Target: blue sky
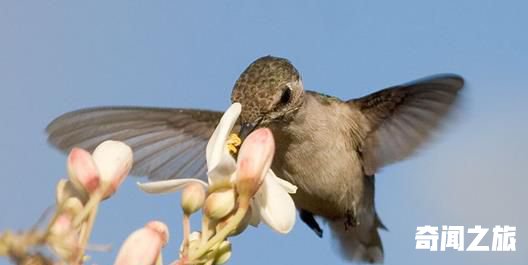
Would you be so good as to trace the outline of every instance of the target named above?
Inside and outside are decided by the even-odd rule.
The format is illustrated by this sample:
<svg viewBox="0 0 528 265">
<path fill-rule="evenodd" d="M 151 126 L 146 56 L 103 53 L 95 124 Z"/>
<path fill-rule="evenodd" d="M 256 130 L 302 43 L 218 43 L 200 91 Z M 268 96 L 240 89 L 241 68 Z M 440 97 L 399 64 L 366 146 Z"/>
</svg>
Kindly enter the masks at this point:
<svg viewBox="0 0 528 265">
<path fill-rule="evenodd" d="M 5 0 L 0 3 L 0 122 L 0 164 L 2 168 L 0 191 L 0 231 L 9 228 L 18 229 L 30 227 L 46 207 L 53 203 L 55 182 L 65 175 L 65 157 L 46 143 L 45 126 L 55 117 L 65 112 L 84 107 L 103 105 L 133 105 L 225 109 L 229 103 L 230 90 L 241 71 L 256 58 L 269 54 L 289 58 L 301 72 L 306 88 L 317 90 L 346 99 L 361 96 L 382 88 L 436 73 L 451 72 L 463 75 L 467 81 L 463 105 L 456 118 L 413 158 L 382 170 L 377 177 L 376 201 L 379 214 L 390 231 L 382 232 L 387 264 L 525 264 L 528 259 L 527 237 L 528 215 L 525 204 L 528 181 L 525 173 L 528 127 L 526 120 L 528 92 L 528 37 L 526 33 L 528 4 L 524 1 L 337 1 L 330 3 L 319 1 L 104 1 L 31 1 Z M 139 192 L 131 178 L 114 198 L 103 204 L 91 242 L 119 245 L 127 234 L 153 218 L 170 224 L 172 241 L 165 252 L 168 261 L 175 257 L 181 240 L 179 196 L 149 196 Z M 319 239 L 299 221 L 290 235 L 281 236 L 264 227 L 250 230 L 234 240 L 234 254 L 230 264 L 345 264 L 333 249 L 330 238 Z M 415 228 L 426 224 L 475 226 L 517 225 L 517 253 L 432 252 L 415 250 Z M 114 252 L 93 255 L 96 264 L 111 264 L 115 256 Z"/>
</svg>

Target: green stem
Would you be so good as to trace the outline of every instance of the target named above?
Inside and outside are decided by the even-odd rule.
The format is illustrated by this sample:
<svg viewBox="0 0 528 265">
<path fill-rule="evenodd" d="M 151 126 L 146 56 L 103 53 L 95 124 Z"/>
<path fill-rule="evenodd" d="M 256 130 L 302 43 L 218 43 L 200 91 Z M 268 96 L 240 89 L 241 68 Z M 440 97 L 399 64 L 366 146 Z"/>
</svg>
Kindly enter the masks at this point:
<svg viewBox="0 0 528 265">
<path fill-rule="evenodd" d="M 239 207 L 232 218 L 230 222 L 219 231 L 205 244 L 200 246 L 200 248 L 189 256 L 189 260 L 193 261 L 201 257 L 209 250 L 217 244 L 221 242 L 235 229 L 236 229 L 245 216 L 248 210 L 249 202 L 249 197 L 239 197 Z"/>
<path fill-rule="evenodd" d="M 84 235 L 80 238 L 79 243 L 80 241 L 79 248 L 79 253 L 77 261 L 78 261 L 78 264 L 82 264 L 82 262 L 84 258 L 84 253 L 94 225 L 98 210 L 99 204 L 95 204 L 92 211 L 88 217 L 88 219 L 86 223 L 85 222 L 86 227 L 85 228 Z"/>
<path fill-rule="evenodd" d="M 183 247 L 182 256 L 187 256 L 189 252 L 188 251 L 189 247 L 190 227 L 190 219 L 189 215 L 184 213 L 183 218 Z"/>
<path fill-rule="evenodd" d="M 214 230 L 213 231 L 212 227 L 216 223 L 205 215 L 203 215 L 202 223 L 202 227 L 201 238 L 199 246 L 201 246 L 205 244 L 210 238 L 213 234 Z"/>
<path fill-rule="evenodd" d="M 91 194 L 90 198 L 82 210 L 75 218 L 73 222 L 73 227 L 78 227 L 88 216 L 97 205 L 102 201 L 105 191 L 108 189 L 109 185 L 104 185 L 104 184 L 96 190 Z"/>
<path fill-rule="evenodd" d="M 48 237 L 50 235 L 52 226 L 54 225 L 59 216 L 63 209 L 65 200 L 62 201 L 64 202 L 60 202 L 57 206 L 57 210 L 54 213 L 49 223 L 48 223 L 46 228 L 44 237 Z"/>
<path fill-rule="evenodd" d="M 97 212 L 99 209 L 99 204 L 96 204 L 88 217 L 88 222 L 86 222 L 86 232 L 83 238 L 81 238 L 80 248 L 81 253 L 80 257 L 83 258 L 84 256 L 84 252 L 86 248 L 86 245 L 88 245 L 88 239 L 90 239 L 90 235 L 92 234 L 92 230 L 95 223 L 95 217 L 97 217 Z"/>
<path fill-rule="evenodd" d="M 78 227 L 87 219 L 81 231 L 81 234 L 79 240 L 79 253 L 77 256 L 77 264 L 83 264 L 84 253 L 95 222 L 95 219 L 97 215 L 99 204 L 102 200 L 104 196 L 105 192 L 109 187 L 109 184 L 103 184 L 91 194 L 90 198 L 81 212 L 77 215 L 73 221 L 73 227 Z"/>
</svg>

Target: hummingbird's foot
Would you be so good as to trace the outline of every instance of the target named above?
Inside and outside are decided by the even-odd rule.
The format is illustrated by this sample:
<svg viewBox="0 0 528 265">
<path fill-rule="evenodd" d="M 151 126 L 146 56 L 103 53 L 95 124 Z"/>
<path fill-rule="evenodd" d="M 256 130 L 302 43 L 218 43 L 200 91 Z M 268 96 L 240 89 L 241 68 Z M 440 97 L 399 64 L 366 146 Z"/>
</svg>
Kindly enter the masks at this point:
<svg viewBox="0 0 528 265">
<path fill-rule="evenodd" d="M 317 236 L 321 238 L 322 238 L 323 234 L 323 230 L 322 230 L 317 222 L 314 217 L 312 213 L 302 209 L 300 209 L 300 217 L 303 222 L 313 231 L 314 231 Z"/>
<path fill-rule="evenodd" d="M 357 216 L 357 211 L 355 207 L 354 206 L 351 210 L 347 210 L 347 213 L 345 217 L 345 230 L 349 230 L 347 229 L 352 228 L 359 226 L 360 224 L 359 220 Z"/>
</svg>

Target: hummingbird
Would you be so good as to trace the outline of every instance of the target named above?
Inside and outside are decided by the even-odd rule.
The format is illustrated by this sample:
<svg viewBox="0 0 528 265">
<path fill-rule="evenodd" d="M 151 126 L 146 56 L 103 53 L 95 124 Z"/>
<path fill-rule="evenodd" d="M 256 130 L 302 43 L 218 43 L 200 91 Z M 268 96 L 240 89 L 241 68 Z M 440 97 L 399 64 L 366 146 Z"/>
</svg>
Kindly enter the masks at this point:
<svg viewBox="0 0 528 265">
<path fill-rule="evenodd" d="M 464 81 L 462 77 L 454 74 L 435 75 L 407 83 L 386 88 L 365 96 L 348 100 L 344 100 L 315 91 L 305 90 L 300 74 L 290 61 L 284 58 L 264 56 L 251 63 L 242 73 L 235 83 L 231 95 L 231 102 L 238 102 L 243 106 L 236 129 L 242 139 L 257 128 L 264 127 L 270 128 L 275 138 L 276 150 L 271 169 L 280 177 L 297 186 L 298 190 L 292 197 L 299 211 L 300 219 L 321 238 L 324 232 L 315 217 L 320 217 L 327 223 L 338 245 L 341 254 L 346 260 L 375 263 L 383 261 L 383 248 L 378 229 L 386 229 L 375 210 L 375 174 L 380 168 L 409 157 L 430 138 L 433 132 L 440 128 L 457 104 Z M 147 176 L 152 181 L 192 177 L 206 179 L 207 171 L 205 157 L 206 144 L 222 116 L 222 112 L 199 109 L 111 106 L 82 109 L 64 114 L 51 122 L 47 127 L 48 139 L 51 144 L 66 152 L 77 146 L 92 151 L 98 143 L 108 139 L 124 141 L 131 146 L 134 152 L 134 165 L 130 174 L 138 176 Z"/>
</svg>

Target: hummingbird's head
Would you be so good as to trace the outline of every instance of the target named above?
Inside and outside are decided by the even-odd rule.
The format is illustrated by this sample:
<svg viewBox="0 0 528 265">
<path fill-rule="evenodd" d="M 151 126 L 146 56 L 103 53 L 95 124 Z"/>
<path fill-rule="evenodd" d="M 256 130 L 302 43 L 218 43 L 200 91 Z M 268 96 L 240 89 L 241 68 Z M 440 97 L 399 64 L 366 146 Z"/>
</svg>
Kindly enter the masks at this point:
<svg viewBox="0 0 528 265">
<path fill-rule="evenodd" d="M 232 91 L 231 102 L 239 102 L 242 106 L 242 110 L 240 116 L 240 121 L 242 126 L 241 137 L 243 138 L 259 125 L 264 126 L 270 123 L 277 122 L 285 122 L 289 120 L 298 108 L 302 105 L 303 101 L 304 90 L 300 75 L 297 70 L 287 59 L 269 56 L 265 56 L 258 59 L 248 66 L 236 82 Z"/>
</svg>

